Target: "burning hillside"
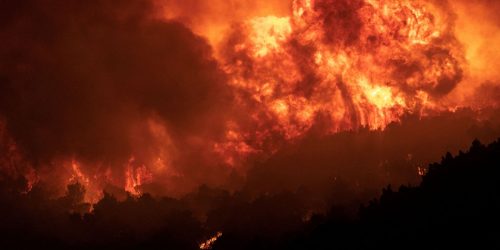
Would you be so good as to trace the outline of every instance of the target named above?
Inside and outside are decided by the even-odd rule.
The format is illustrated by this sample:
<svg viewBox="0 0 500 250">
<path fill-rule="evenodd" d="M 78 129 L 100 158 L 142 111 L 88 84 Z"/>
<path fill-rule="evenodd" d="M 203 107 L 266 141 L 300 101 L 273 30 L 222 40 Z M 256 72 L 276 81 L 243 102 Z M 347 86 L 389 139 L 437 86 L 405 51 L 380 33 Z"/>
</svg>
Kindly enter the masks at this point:
<svg viewBox="0 0 500 250">
<path fill-rule="evenodd" d="M 459 150 L 475 137 L 490 141 L 500 132 L 497 110 L 500 78 L 494 63 L 498 57 L 499 25 L 492 11 L 500 9 L 495 1 L 466 2 L 371 0 L 305 0 L 257 2 L 251 1 L 196 1 L 148 0 L 65 2 L 31 0 L 0 3 L 0 57 L 0 162 L 3 179 L 15 179 L 21 176 L 28 180 L 23 193 L 40 184 L 56 197 L 63 195 L 68 184 L 79 182 L 86 188 L 86 202 L 96 203 L 103 195 L 102 190 L 119 196 L 144 194 L 182 196 L 205 184 L 233 191 L 240 190 L 269 192 L 261 184 L 270 182 L 267 171 L 277 178 L 289 177 L 286 188 L 310 187 L 337 178 L 347 178 L 351 186 L 375 188 L 388 182 L 415 182 L 426 164 L 446 150 Z M 354 152 L 361 148 L 381 153 L 362 162 Z M 387 165 L 409 161 L 411 169 L 387 171 Z M 421 150 L 427 139 L 442 136 L 433 150 Z M 299 173 L 312 164 L 309 175 L 301 177 L 287 172 Z M 354 149 L 343 153 L 340 142 Z M 372 184 L 365 183 L 369 177 L 377 176 Z M 479 13 L 485 20 L 476 20 Z M 409 142 L 401 147 L 400 140 Z"/>
<path fill-rule="evenodd" d="M 422 220 L 410 220 L 407 213 L 435 216 L 432 207 L 444 209 L 435 221 L 452 225 L 468 211 L 455 210 L 448 216 L 446 207 L 473 207 L 472 203 L 482 204 L 490 217 L 498 204 L 494 195 L 498 142 L 486 147 L 476 141 L 468 154 L 461 152 L 476 138 L 489 143 L 500 136 L 500 75 L 497 64 L 500 59 L 500 23 L 496 15 L 500 8 L 498 1 L 378 0 L 178 0 L 28 0 L 0 2 L 0 196 L 1 208 L 0 245 L 14 246 L 20 234 L 43 247 L 70 248 L 99 247 L 116 248 L 152 248 L 158 245 L 179 249 L 256 249 L 300 248 L 318 240 L 329 243 L 333 230 L 351 240 L 366 233 L 373 226 L 389 226 L 381 218 L 390 220 L 409 219 L 406 225 L 434 228 Z M 466 183 L 466 172 L 476 165 L 470 180 L 485 189 L 461 204 L 457 198 L 469 188 L 444 189 L 445 183 Z M 373 201 L 365 210 L 357 208 L 380 194 L 381 187 L 408 185 L 396 193 L 386 187 L 379 203 Z M 440 165 L 427 166 L 449 151 L 459 156 L 446 155 Z M 473 218 L 486 218 L 474 215 L 465 221 L 477 227 Z M 446 198 L 434 196 L 436 190 Z"/>
</svg>

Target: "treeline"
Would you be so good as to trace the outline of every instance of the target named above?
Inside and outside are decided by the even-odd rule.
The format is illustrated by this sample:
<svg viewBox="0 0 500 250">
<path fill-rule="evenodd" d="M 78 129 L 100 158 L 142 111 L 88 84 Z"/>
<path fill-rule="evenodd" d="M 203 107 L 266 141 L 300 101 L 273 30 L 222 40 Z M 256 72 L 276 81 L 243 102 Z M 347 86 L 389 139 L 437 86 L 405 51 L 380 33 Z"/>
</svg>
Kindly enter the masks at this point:
<svg viewBox="0 0 500 250">
<path fill-rule="evenodd" d="M 500 249 L 500 140 L 486 146 L 475 140 L 467 153 L 461 152 L 456 156 L 447 153 L 439 163 L 431 164 L 420 185 L 415 187 L 402 186 L 396 191 L 390 186 L 384 189 L 380 198 L 371 201 L 359 209 L 357 218 L 350 220 L 338 213 L 338 208 L 333 208 L 327 215 L 314 217 L 300 232 L 288 239 L 284 239 L 275 249 L 463 249 Z M 225 246 L 224 237 L 218 243 L 222 247 L 216 249 L 231 249 Z"/>
<path fill-rule="evenodd" d="M 92 213 L 82 213 L 89 208 L 83 201 L 85 190 L 79 183 L 70 185 L 65 196 L 53 200 L 41 187 L 35 186 L 29 193 L 23 193 L 27 182 L 23 179 L 11 180 L 4 178 L 0 182 L 0 245 L 6 249 L 20 249 L 33 247 L 56 249 L 87 249 L 91 248 L 124 249 L 198 249 L 201 243 L 219 231 L 223 234 L 213 245 L 212 249 L 375 249 L 383 248 L 412 249 L 420 248 L 443 249 L 458 247 L 477 249 L 498 249 L 500 245 L 500 140 L 486 146 L 475 140 L 468 152 L 453 156 L 449 153 L 445 155 L 440 163 L 431 164 L 419 186 L 402 186 L 396 190 L 389 186 L 383 190 L 380 197 L 366 204 L 329 202 L 328 211 L 321 213 L 314 212 L 317 207 L 306 190 L 254 197 L 241 192 L 232 194 L 226 191 L 204 187 L 182 199 L 158 198 L 145 194 L 138 198 L 130 197 L 120 201 L 108 194 L 93 207 Z"/>
</svg>

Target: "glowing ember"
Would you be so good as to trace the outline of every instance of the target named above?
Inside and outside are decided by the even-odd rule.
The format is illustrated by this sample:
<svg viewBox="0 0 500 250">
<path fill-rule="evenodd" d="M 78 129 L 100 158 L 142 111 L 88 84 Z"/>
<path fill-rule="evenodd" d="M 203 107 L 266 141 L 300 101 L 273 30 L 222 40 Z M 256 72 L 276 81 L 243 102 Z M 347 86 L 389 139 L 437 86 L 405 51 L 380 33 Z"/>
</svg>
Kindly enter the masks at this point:
<svg viewBox="0 0 500 250">
<path fill-rule="evenodd" d="M 213 244 L 214 244 L 217 239 L 222 236 L 222 232 L 217 232 L 216 235 L 215 235 L 209 239 L 199 245 L 199 249 L 211 249 Z"/>
<path fill-rule="evenodd" d="M 427 169 L 424 167 L 418 167 L 417 170 L 419 176 L 423 176 L 427 173 Z"/>
</svg>

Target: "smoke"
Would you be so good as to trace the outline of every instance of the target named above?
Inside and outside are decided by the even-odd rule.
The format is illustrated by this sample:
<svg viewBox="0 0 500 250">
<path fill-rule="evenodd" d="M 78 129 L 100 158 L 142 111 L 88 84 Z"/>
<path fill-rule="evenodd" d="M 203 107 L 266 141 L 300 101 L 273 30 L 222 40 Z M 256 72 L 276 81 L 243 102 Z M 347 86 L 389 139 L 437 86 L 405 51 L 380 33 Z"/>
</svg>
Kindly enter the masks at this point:
<svg viewBox="0 0 500 250">
<path fill-rule="evenodd" d="M 323 124 L 325 134 L 368 127 L 372 129 L 382 129 L 392 122 L 398 122 L 404 114 L 424 114 L 436 111 L 448 111 L 460 106 L 448 101 L 449 94 L 456 89 L 464 77 L 465 60 L 460 45 L 453 33 L 451 13 L 432 9 L 430 4 L 422 2 L 400 1 L 292 1 L 292 10 L 287 16 L 274 16 L 256 17 L 233 26 L 221 46 L 217 57 L 222 64 L 236 93 L 238 102 L 251 114 L 245 124 L 234 127 L 234 133 L 238 135 L 234 140 L 243 142 L 252 151 L 271 152 L 279 147 L 279 140 L 289 141 L 300 138 L 319 123 Z"/>
<path fill-rule="evenodd" d="M 0 69 L 0 111 L 9 132 L 22 152 L 34 166 L 55 165 L 54 158 L 73 158 L 83 163 L 98 163 L 102 166 L 109 166 L 117 178 L 124 173 L 123 169 L 132 156 L 137 165 L 153 159 L 162 158 L 163 168 L 175 168 L 168 171 L 183 175 L 194 169 L 182 169 L 187 163 L 179 160 L 195 152 L 202 159 L 204 145 L 217 138 L 223 125 L 224 116 L 230 111 L 231 94 L 225 84 L 225 78 L 212 58 L 211 48 L 203 38 L 195 35 L 182 24 L 156 19 L 155 5 L 150 1 L 139 0 L 115 1 L 66 1 L 62 2 L 30 0 L 20 2 L 2 1 L 0 9 L 1 58 Z M 168 170 L 158 169 L 160 175 Z"/>
<path fill-rule="evenodd" d="M 238 0 L 187 0 L 183 1 L 169 0 L 157 0 L 158 5 L 162 7 L 162 14 L 165 18 L 178 20 L 190 27 L 194 32 L 207 38 L 213 46 L 217 46 L 223 39 L 225 34 L 235 23 L 242 22 L 248 19 L 258 16 L 279 15 L 288 15 L 290 11 L 291 6 L 289 1 L 274 0 L 266 1 Z"/>
<path fill-rule="evenodd" d="M 451 96 L 458 104 L 459 102 L 472 106 L 481 107 L 485 102 L 490 101 L 497 104 L 497 99 L 488 94 L 484 96 L 482 90 L 484 85 L 495 86 L 500 86 L 500 75 L 498 69 L 495 65 L 500 59 L 500 51 L 498 47 L 500 43 L 500 24 L 498 20 L 497 14 L 500 9 L 499 1 L 480 0 L 475 1 L 450 1 L 449 4 L 456 16 L 454 31 L 463 48 L 467 62 L 466 73 L 465 78 L 460 85 Z"/>
<path fill-rule="evenodd" d="M 0 1 L 0 162 L 4 171 L 37 176 L 30 182 L 46 182 L 61 191 L 68 182 L 80 181 L 95 200 L 101 190 L 124 190 L 136 194 L 147 192 L 161 195 L 184 194 L 203 184 L 231 189 L 244 187 L 249 190 L 274 191 L 308 186 L 324 191 L 333 178 L 344 178 L 350 185 L 376 188 L 389 182 L 415 181 L 417 170 L 449 148 L 460 148 L 474 138 L 460 135 L 472 127 L 481 115 L 473 112 L 449 122 L 446 118 L 460 107 L 480 108 L 498 105 L 498 70 L 492 66 L 498 60 L 498 24 L 493 10 L 498 8 L 494 1 L 456 2 L 429 1 L 357 0 L 231 1 L 171 0 L 79 1 L 28 0 L 15 2 Z M 422 130 L 429 131 L 428 140 L 448 129 L 453 130 L 440 146 L 415 158 L 415 152 L 426 144 L 420 140 L 402 152 L 394 152 L 400 136 Z M 419 160 L 418 165 L 389 176 L 383 168 L 392 164 L 399 166 L 409 158 Z M 360 150 L 374 150 L 366 162 L 358 161 Z M 394 123 L 403 123 L 403 132 L 393 137 Z M 495 122 L 484 138 L 491 140 L 497 130 Z M 283 179 L 276 188 L 266 175 Z M 310 165 L 315 166 L 307 177 L 299 174 Z M 356 141 L 345 151 L 337 150 L 352 140 Z M 431 116 L 428 127 L 418 119 Z"/>
</svg>

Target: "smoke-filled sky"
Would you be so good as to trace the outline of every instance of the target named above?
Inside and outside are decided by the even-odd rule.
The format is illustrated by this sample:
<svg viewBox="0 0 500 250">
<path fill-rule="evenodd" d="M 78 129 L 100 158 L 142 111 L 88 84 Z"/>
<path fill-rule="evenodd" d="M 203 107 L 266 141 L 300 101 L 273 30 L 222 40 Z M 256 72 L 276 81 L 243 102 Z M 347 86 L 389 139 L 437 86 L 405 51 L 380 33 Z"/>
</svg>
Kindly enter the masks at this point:
<svg viewBox="0 0 500 250">
<path fill-rule="evenodd" d="M 500 7 L 497 1 L 449 1 L 334 0 L 247 1 L 101 0 L 78 1 L 27 0 L 0 2 L 0 141 L 2 170 L 9 175 L 27 175 L 35 183 L 44 183 L 57 191 L 72 181 L 81 181 L 95 198 L 102 189 L 119 188 L 135 194 L 148 191 L 158 194 L 179 195 L 205 183 L 232 189 L 237 188 L 264 189 L 271 178 L 284 178 L 283 186 L 318 185 L 346 173 L 348 181 L 359 184 L 374 174 L 380 183 L 415 180 L 405 172 L 395 178 L 382 169 L 390 162 L 415 159 L 413 173 L 446 150 L 458 150 L 475 137 L 490 139 L 498 135 L 498 121 L 489 120 L 499 112 L 483 110 L 497 106 L 500 95 L 500 77 L 496 63 L 499 59 L 500 25 L 495 13 Z M 435 148 L 419 151 L 419 146 L 435 137 L 443 139 Z M 357 160 L 364 149 L 379 152 L 365 161 Z M 309 166 L 313 170 L 301 180 L 302 171 Z M 401 146 L 400 139 L 410 144 L 399 151 L 393 149 Z M 473 126 L 490 129 L 485 132 Z"/>
</svg>

